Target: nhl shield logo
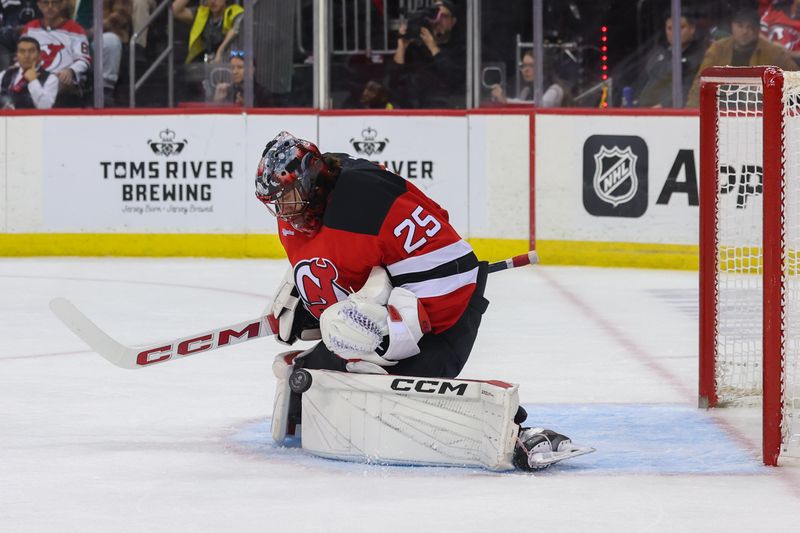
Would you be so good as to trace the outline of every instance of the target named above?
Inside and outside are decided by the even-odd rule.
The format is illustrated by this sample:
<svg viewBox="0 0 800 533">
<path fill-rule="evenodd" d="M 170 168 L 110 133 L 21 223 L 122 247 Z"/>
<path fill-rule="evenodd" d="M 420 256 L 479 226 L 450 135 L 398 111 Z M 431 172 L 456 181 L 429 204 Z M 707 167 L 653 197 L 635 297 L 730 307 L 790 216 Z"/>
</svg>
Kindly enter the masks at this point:
<svg viewBox="0 0 800 533">
<path fill-rule="evenodd" d="M 638 180 L 636 174 L 637 155 L 634 154 L 630 146 L 623 150 L 616 146 L 609 150 L 606 146 L 601 146 L 600 150 L 594 154 L 595 168 L 593 183 L 595 192 L 598 198 L 616 207 L 631 200 L 636 195 L 638 187 Z"/>
<path fill-rule="evenodd" d="M 640 217 L 646 212 L 648 205 L 648 175 L 649 159 L 647 143 L 641 137 L 629 135 L 592 135 L 586 139 L 583 148 L 583 204 L 587 212 L 593 216 L 612 217 Z"/>
</svg>

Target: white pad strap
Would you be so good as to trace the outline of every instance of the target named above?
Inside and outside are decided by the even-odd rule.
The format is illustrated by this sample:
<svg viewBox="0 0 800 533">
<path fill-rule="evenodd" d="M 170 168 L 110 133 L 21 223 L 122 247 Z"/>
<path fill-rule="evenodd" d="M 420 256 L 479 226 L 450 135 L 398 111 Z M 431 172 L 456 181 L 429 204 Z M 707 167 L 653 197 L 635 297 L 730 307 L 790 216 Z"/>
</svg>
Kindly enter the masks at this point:
<svg viewBox="0 0 800 533">
<path fill-rule="evenodd" d="M 388 348 L 383 355 L 384 359 L 391 361 L 398 361 L 420 353 L 418 344 L 423 335 L 431 330 L 427 314 L 414 293 L 399 287 L 393 289 L 388 300 L 388 331 L 390 340 Z"/>
<path fill-rule="evenodd" d="M 302 411 L 303 425 L 302 448 L 314 454 L 337 459 L 395 464 L 480 466 L 495 470 L 513 470 L 512 457 L 519 427 L 513 422 L 518 406 L 517 385 L 494 381 L 490 382 L 375 375 L 365 375 L 319 370 L 307 370 L 312 376 L 311 387 L 302 395 Z"/>
<path fill-rule="evenodd" d="M 278 354 L 274 359 L 272 369 L 276 379 L 276 387 L 273 405 L 273 411 L 271 425 L 272 438 L 277 443 L 282 443 L 289 433 L 288 420 L 289 405 L 291 392 L 289 385 L 289 378 L 294 368 L 294 364 L 296 360 L 310 352 L 310 349 L 303 352 L 298 350 L 289 351 Z"/>
</svg>

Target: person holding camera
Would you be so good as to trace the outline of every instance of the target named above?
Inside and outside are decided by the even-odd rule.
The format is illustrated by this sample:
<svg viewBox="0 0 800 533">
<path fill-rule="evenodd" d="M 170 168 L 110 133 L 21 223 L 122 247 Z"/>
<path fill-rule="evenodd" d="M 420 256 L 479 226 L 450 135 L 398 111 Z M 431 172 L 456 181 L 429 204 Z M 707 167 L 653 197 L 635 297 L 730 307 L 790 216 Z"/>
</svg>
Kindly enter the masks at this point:
<svg viewBox="0 0 800 533">
<path fill-rule="evenodd" d="M 434 108 L 465 107 L 466 51 L 463 40 L 454 31 L 458 23 L 454 4 L 449 0 L 439 0 L 431 7 L 412 13 L 400 27 L 397 48 L 390 66 L 389 84 L 391 93 L 395 95 L 400 106 L 410 108 Z"/>
<path fill-rule="evenodd" d="M 16 50 L 17 64 L 0 73 L 0 96 L 4 109 L 49 109 L 53 107 L 58 91 L 59 82 L 57 77 L 47 72 L 40 64 L 40 45 L 36 39 L 23 35 L 18 41 Z"/>
</svg>

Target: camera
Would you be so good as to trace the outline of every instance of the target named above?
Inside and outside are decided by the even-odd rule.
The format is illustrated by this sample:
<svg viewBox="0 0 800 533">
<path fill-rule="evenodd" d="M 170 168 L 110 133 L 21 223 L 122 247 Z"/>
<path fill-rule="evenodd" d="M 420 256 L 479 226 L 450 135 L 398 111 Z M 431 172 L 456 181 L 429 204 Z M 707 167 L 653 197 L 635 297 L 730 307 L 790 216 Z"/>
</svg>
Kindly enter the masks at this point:
<svg viewBox="0 0 800 533">
<path fill-rule="evenodd" d="M 404 40 L 420 42 L 420 37 L 421 29 L 424 27 L 432 31 L 434 23 L 438 17 L 439 13 L 439 6 L 432 6 L 420 9 L 409 14 L 407 18 L 407 27 L 405 35 L 402 37 Z"/>
</svg>

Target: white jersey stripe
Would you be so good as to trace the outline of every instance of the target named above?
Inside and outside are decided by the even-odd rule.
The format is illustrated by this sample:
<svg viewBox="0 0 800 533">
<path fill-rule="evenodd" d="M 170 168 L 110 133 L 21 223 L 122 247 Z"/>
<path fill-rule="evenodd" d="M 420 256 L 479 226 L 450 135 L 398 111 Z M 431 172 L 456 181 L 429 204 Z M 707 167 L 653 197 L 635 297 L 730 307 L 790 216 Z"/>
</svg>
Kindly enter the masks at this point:
<svg viewBox="0 0 800 533">
<path fill-rule="evenodd" d="M 476 283 L 479 268 L 477 267 L 469 271 L 445 277 L 432 279 L 420 282 L 410 283 L 401 285 L 401 287 L 412 292 L 419 298 L 437 297 L 452 293 L 460 288 L 470 284 Z"/>
<path fill-rule="evenodd" d="M 391 276 L 396 276 L 416 272 L 422 272 L 426 271 L 464 256 L 473 251 L 470 245 L 463 239 L 454 243 L 428 253 L 413 257 L 407 258 L 387 266 L 386 268 Z"/>
</svg>

